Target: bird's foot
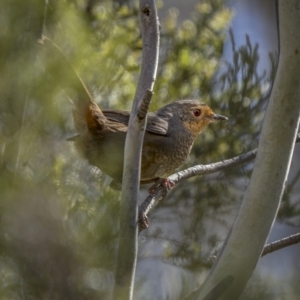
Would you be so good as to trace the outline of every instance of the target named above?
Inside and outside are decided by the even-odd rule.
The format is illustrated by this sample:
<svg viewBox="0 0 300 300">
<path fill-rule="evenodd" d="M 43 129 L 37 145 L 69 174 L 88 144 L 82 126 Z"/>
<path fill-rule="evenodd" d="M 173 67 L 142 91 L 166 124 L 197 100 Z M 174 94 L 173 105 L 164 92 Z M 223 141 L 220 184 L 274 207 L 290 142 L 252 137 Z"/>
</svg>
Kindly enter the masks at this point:
<svg viewBox="0 0 300 300">
<path fill-rule="evenodd" d="M 154 184 L 154 185 L 150 187 L 148 191 L 150 195 L 155 193 L 157 189 L 161 189 L 162 191 L 162 200 L 166 197 L 169 191 L 175 187 L 175 182 L 169 179 L 165 178 L 158 178 Z"/>
</svg>

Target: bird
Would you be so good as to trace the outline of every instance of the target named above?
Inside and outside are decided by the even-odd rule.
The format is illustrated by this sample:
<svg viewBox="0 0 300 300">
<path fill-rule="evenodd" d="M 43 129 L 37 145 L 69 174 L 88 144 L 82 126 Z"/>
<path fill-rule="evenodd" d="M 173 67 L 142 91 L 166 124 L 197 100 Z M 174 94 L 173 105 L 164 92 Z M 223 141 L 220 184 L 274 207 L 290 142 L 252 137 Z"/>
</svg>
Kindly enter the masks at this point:
<svg viewBox="0 0 300 300">
<path fill-rule="evenodd" d="M 129 122 L 130 112 L 125 110 L 101 110 L 93 98 L 87 87 L 60 48 L 50 38 L 44 37 L 38 43 L 48 46 L 49 53 L 55 61 L 59 62 L 60 69 L 64 71 L 64 80 L 60 81 L 60 85 L 67 97 L 73 105 L 73 119 L 77 135 L 67 139 L 74 141 L 76 150 L 92 165 L 98 167 L 101 171 L 110 176 L 113 180 L 110 186 L 116 189 L 121 189 L 123 168 L 125 140 Z M 174 171 L 183 163 L 189 154 L 196 138 L 207 125 L 215 121 L 229 120 L 224 116 L 215 114 L 209 106 L 196 100 L 177 100 L 153 112 L 147 113 L 147 121 L 144 138 L 142 152 L 140 184 L 144 184 L 158 181 Z M 54 79 L 57 74 L 50 68 L 49 72 Z"/>
<path fill-rule="evenodd" d="M 165 177 L 181 166 L 188 156 L 192 148 L 194 141 L 207 125 L 216 121 L 229 120 L 225 116 L 214 113 L 208 105 L 195 100 L 180 100 L 172 102 L 153 112 L 148 112 L 142 151 L 140 184 L 145 184 L 157 181 Z M 101 110 L 95 101 L 91 100 L 88 105 L 78 105 L 73 107 L 73 118 L 75 128 L 78 134 L 74 137 L 69 139 L 75 142 L 75 147 L 81 155 L 84 158 L 92 165 L 97 167 L 103 172 L 111 177 L 112 181 L 110 185 L 113 189 L 120 189 L 122 181 L 125 141 L 130 115 L 130 111 L 122 110 Z"/>
</svg>

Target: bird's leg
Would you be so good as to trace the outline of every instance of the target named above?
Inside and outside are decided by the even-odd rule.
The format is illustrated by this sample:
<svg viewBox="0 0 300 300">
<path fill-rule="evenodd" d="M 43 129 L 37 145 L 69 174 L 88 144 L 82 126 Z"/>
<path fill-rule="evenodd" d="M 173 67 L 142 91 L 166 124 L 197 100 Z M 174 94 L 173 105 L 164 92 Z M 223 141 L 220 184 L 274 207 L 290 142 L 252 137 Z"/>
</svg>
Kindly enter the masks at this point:
<svg viewBox="0 0 300 300">
<path fill-rule="evenodd" d="M 170 189 L 171 189 L 175 186 L 175 182 L 169 179 L 165 178 L 156 178 L 155 181 L 154 185 L 148 190 L 149 194 L 145 201 L 139 206 L 138 218 L 138 222 L 139 232 L 149 227 L 149 224 L 147 215 L 149 212 L 151 208 L 157 201 L 161 199 L 162 200 L 166 197 Z"/>
<path fill-rule="evenodd" d="M 161 194 L 162 200 L 167 196 L 167 195 L 169 191 L 173 188 L 174 188 L 175 184 L 173 181 L 167 178 L 158 178 L 155 182 L 153 186 L 150 187 L 148 191 L 150 195 L 154 193 L 157 189 L 161 189 L 162 191 L 162 196 Z"/>
</svg>

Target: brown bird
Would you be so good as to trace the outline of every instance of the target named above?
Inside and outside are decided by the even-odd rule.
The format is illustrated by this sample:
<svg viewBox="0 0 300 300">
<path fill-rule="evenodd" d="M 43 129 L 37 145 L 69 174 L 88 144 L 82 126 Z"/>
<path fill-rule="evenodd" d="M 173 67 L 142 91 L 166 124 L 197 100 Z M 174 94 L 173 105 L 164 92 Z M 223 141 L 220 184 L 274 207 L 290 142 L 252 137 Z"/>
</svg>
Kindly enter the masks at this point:
<svg viewBox="0 0 300 300">
<path fill-rule="evenodd" d="M 215 114 L 210 107 L 195 100 L 180 100 L 167 105 L 154 112 L 147 113 L 147 122 L 144 139 L 142 152 L 141 175 L 141 184 L 153 182 L 160 178 L 170 174 L 184 162 L 190 152 L 195 139 L 209 123 L 220 120 L 228 120 L 224 116 Z M 91 101 L 88 106 L 75 106 L 73 111 L 75 127 L 79 134 L 73 139 L 76 147 L 82 155 L 91 164 L 97 167 L 113 179 L 111 186 L 113 188 L 120 188 L 122 179 L 125 139 L 130 115 L 130 111 L 118 110 L 101 110 L 95 102 Z"/>
<path fill-rule="evenodd" d="M 39 44 L 46 44 L 52 59 L 58 63 L 60 70 L 63 70 L 64 80 L 60 81 L 60 86 L 68 91 L 71 87 L 74 106 L 73 114 L 74 118 L 74 125 L 79 135 L 68 140 L 74 140 L 77 149 L 92 165 L 96 166 L 113 179 L 112 187 L 120 187 L 122 179 L 125 139 L 129 120 L 130 112 L 119 110 L 100 110 L 83 82 L 58 46 L 47 37 L 43 37 Z M 219 120 L 228 120 L 223 116 L 214 114 L 209 106 L 194 100 L 180 100 L 165 106 L 156 111 L 147 114 L 147 122 L 142 152 L 141 179 L 141 184 L 152 182 L 171 173 L 182 164 L 190 152 L 195 139 L 209 123 Z M 49 67 L 49 71 L 55 79 L 57 74 Z"/>
</svg>

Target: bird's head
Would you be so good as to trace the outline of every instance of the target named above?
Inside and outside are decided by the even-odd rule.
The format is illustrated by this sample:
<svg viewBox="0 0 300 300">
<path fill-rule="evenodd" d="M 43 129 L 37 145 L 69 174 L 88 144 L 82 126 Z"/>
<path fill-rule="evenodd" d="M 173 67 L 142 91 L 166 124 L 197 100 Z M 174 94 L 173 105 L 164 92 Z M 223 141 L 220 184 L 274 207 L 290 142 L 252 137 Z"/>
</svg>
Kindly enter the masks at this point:
<svg viewBox="0 0 300 300">
<path fill-rule="evenodd" d="M 227 117 L 221 115 L 215 114 L 209 106 L 203 103 L 201 103 L 195 100 L 181 100 L 171 103 L 175 104 L 178 115 L 182 121 L 184 127 L 188 129 L 194 136 L 196 136 L 201 133 L 201 132 L 208 124 L 212 122 L 224 120 L 228 120 Z"/>
</svg>

